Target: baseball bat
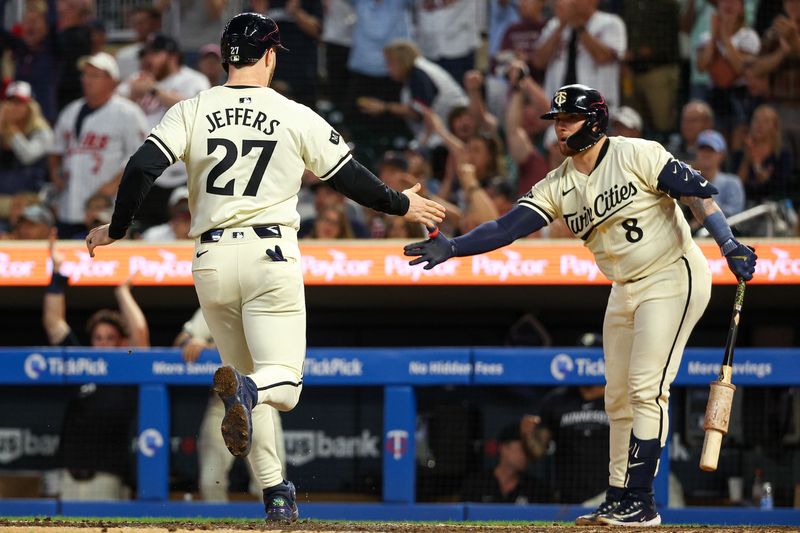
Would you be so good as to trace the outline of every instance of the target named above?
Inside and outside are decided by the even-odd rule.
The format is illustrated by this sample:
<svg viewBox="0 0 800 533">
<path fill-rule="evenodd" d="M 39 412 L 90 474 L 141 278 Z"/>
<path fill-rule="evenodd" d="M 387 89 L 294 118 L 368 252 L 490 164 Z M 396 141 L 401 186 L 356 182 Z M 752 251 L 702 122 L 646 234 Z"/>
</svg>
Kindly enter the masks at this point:
<svg viewBox="0 0 800 533">
<path fill-rule="evenodd" d="M 710 384 L 710 393 L 706 408 L 704 424 L 705 436 L 699 465 L 701 470 L 711 472 L 717 469 L 718 462 L 723 436 L 727 434 L 733 398 L 736 387 L 732 383 L 732 368 L 734 356 L 734 351 L 745 290 L 745 281 L 740 279 L 738 283 L 722 364 L 717 380 Z"/>
</svg>

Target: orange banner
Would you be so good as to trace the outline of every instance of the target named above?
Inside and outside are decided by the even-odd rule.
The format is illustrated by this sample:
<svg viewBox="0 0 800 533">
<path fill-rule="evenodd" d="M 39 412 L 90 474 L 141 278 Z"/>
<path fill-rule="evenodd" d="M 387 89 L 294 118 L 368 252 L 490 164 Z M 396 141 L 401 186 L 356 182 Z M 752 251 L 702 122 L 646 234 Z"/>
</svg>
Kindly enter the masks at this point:
<svg viewBox="0 0 800 533">
<path fill-rule="evenodd" d="M 402 241 L 304 241 L 301 245 L 305 280 L 308 285 L 560 285 L 607 284 L 608 280 L 599 271 L 589 251 L 578 242 L 566 240 L 533 240 L 519 242 L 509 247 L 479 256 L 454 258 L 429 271 L 408 265 L 408 259 L 402 255 Z M 192 242 L 181 242 L 161 245 L 121 242 L 98 250 L 95 258 L 91 259 L 80 241 L 61 241 L 58 248 L 66 258 L 60 272 L 70 277 L 71 285 L 116 285 L 133 276 L 135 285 L 191 285 Z M 0 246 L 0 286 L 41 286 L 49 283 L 51 268 L 45 243 L 7 241 Z M 770 284 L 800 284 L 800 239 L 774 239 L 753 242 L 758 254 L 757 270 L 753 283 Z M 733 284 L 735 280 L 712 240 L 699 244 L 707 257 L 716 284 Z"/>
</svg>

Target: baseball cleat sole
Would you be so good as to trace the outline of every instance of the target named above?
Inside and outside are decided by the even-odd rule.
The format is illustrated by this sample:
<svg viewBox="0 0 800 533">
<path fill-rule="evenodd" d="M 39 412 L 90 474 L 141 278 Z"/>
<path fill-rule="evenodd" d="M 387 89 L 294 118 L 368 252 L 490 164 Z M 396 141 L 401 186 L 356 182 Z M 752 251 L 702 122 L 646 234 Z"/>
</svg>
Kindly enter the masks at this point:
<svg viewBox="0 0 800 533">
<path fill-rule="evenodd" d="M 250 451 L 251 419 L 245 407 L 236 397 L 238 383 L 235 371 L 230 367 L 221 367 L 215 372 L 213 389 L 219 396 L 225 405 L 225 414 L 222 421 L 221 430 L 224 442 L 231 454 L 237 457 L 246 457 Z"/>
</svg>

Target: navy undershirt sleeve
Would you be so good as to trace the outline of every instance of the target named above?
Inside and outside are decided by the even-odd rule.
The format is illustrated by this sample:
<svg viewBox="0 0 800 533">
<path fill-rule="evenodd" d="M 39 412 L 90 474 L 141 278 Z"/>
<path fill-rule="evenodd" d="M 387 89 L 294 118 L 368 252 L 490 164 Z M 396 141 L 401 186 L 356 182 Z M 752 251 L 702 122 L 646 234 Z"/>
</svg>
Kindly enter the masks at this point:
<svg viewBox="0 0 800 533">
<path fill-rule="evenodd" d="M 468 256 L 480 254 L 506 246 L 516 240 L 532 233 L 547 225 L 547 221 L 539 214 L 530 208 L 518 205 L 510 211 L 496 220 L 482 224 L 465 235 L 452 239 L 456 256 Z"/>
</svg>

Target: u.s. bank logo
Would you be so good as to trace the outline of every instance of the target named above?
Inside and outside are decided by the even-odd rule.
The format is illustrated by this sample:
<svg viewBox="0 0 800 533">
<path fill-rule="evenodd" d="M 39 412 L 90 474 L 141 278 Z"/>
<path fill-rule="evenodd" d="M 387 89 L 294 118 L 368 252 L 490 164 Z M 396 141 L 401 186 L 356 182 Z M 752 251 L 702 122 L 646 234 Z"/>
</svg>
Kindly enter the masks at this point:
<svg viewBox="0 0 800 533">
<path fill-rule="evenodd" d="M 387 451 L 391 454 L 394 460 L 400 460 L 405 454 L 408 448 L 408 440 L 409 434 L 407 431 L 399 429 L 394 429 L 386 432 L 386 442 L 385 446 Z"/>
<path fill-rule="evenodd" d="M 557 106 L 562 106 L 567 100 L 567 96 L 565 91 L 559 91 L 555 94 L 554 101 Z"/>
<path fill-rule="evenodd" d="M 161 433 L 156 428 L 148 428 L 143 430 L 138 439 L 138 449 L 144 456 L 149 458 L 154 456 L 157 450 L 164 445 L 164 439 Z"/>
<path fill-rule="evenodd" d="M 563 381 L 569 373 L 573 372 L 574 366 L 573 359 L 568 355 L 564 353 L 556 354 L 551 361 L 550 368 L 551 374 L 557 381 Z"/>
<path fill-rule="evenodd" d="M 44 356 L 38 353 L 33 353 L 26 358 L 24 364 L 24 372 L 29 379 L 36 380 L 47 370 L 47 362 Z"/>
</svg>

